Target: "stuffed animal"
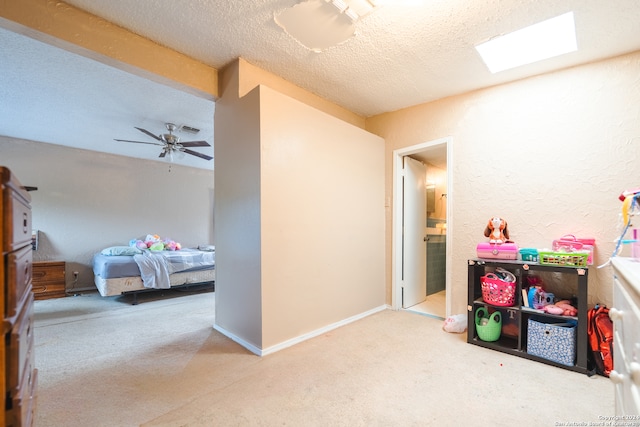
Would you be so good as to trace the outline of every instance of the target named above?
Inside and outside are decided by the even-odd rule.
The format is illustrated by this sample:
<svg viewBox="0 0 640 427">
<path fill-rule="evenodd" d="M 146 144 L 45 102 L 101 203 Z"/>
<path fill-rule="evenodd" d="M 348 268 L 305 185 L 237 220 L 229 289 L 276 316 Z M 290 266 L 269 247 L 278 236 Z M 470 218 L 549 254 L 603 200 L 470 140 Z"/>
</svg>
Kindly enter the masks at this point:
<svg viewBox="0 0 640 427">
<path fill-rule="evenodd" d="M 148 234 L 144 240 L 138 239 L 134 239 L 130 240 L 129 245 L 137 248 L 142 250 L 147 249 L 153 251 L 163 251 L 165 250 L 170 251 L 181 250 L 181 244 L 170 239 L 161 239 L 159 235 L 152 235 Z"/>
<path fill-rule="evenodd" d="M 545 311 L 551 314 L 569 316 L 577 316 L 577 309 L 571 305 L 569 300 L 562 300 L 550 305 L 544 306 L 544 311 Z"/>
<path fill-rule="evenodd" d="M 164 250 L 173 251 L 182 249 L 181 248 L 181 244 L 172 240 L 168 239 L 164 239 L 163 242 L 164 246 Z"/>
<path fill-rule="evenodd" d="M 144 242 L 149 250 L 152 246 L 157 243 L 160 242 L 160 237 L 157 235 L 151 235 L 149 234 L 145 237 Z"/>
<path fill-rule="evenodd" d="M 151 243 L 149 247 L 147 248 L 151 251 L 162 251 L 164 250 L 164 246 L 163 242 L 148 242 Z"/>
<path fill-rule="evenodd" d="M 130 246 L 141 250 L 146 249 L 147 249 L 147 244 L 143 241 L 139 239 L 131 239 L 129 243 Z"/>
<path fill-rule="evenodd" d="M 509 235 L 507 226 L 507 222 L 503 219 L 499 217 L 494 217 L 489 220 L 484 232 L 484 236 L 490 238 L 489 243 L 504 243 L 508 241 Z"/>
</svg>

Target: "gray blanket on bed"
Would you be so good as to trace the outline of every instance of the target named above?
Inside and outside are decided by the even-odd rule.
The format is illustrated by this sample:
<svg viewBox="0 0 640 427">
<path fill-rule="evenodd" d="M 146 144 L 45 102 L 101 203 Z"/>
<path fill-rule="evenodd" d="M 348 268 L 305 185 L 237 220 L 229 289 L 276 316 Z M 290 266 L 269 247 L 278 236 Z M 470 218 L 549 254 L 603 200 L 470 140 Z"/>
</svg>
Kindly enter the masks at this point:
<svg viewBox="0 0 640 427">
<path fill-rule="evenodd" d="M 198 267 L 209 266 L 214 262 L 215 256 L 215 252 L 204 252 L 185 249 L 187 250 L 157 252 L 145 251 L 140 255 L 134 255 L 134 259 L 140 270 L 143 283 L 146 288 L 163 289 L 171 288 L 169 275 L 176 272 L 180 272 Z"/>
</svg>

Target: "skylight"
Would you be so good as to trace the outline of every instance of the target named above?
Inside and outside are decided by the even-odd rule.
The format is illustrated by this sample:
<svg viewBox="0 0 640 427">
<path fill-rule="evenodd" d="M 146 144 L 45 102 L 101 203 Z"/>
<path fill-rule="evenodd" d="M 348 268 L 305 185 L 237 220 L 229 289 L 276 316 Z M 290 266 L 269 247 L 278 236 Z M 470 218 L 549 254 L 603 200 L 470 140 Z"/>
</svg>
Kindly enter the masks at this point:
<svg viewBox="0 0 640 427">
<path fill-rule="evenodd" d="M 574 17 L 573 11 L 564 14 L 496 38 L 475 46 L 491 73 L 495 73 L 572 52 L 577 50 Z"/>
</svg>

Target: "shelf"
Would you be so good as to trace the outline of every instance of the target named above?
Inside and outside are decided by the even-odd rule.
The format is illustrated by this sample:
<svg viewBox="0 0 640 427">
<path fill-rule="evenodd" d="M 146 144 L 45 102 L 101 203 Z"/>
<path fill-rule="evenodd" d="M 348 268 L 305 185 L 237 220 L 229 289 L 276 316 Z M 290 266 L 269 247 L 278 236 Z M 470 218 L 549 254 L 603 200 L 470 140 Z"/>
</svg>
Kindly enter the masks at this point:
<svg viewBox="0 0 640 427">
<path fill-rule="evenodd" d="M 491 342 L 492 341 L 483 341 L 477 335 L 474 339 L 474 344 L 493 349 L 502 351 L 503 350 L 510 352 L 522 352 L 518 348 L 518 342 L 517 338 L 507 337 L 501 336 L 499 340 Z"/>
<path fill-rule="evenodd" d="M 572 316 L 556 315 L 545 312 L 544 311 L 523 306 L 520 309 L 523 313 L 543 316 L 545 317 L 552 318 L 556 319 L 560 321 L 569 321 L 567 320 L 575 321 L 579 320 L 577 316 Z"/>
<path fill-rule="evenodd" d="M 530 315 L 537 315 L 545 317 L 557 319 L 560 321 L 578 321 L 578 316 L 573 316 L 557 315 L 548 313 L 542 310 L 532 308 L 523 306 L 498 306 L 485 302 L 481 299 L 477 299 L 473 301 L 473 305 L 482 306 L 487 307 L 494 310 L 517 310 L 525 314 Z"/>
<path fill-rule="evenodd" d="M 588 373 L 587 364 L 588 347 L 587 336 L 587 289 L 588 267 L 550 265 L 512 260 L 469 259 L 468 264 L 468 317 L 467 342 L 476 345 L 558 367 L 582 373 Z M 574 366 L 569 366 L 527 353 L 528 327 L 529 318 L 546 323 L 574 323 L 576 327 L 576 336 Z M 485 302 L 482 296 L 481 277 L 499 267 L 508 270 L 516 276 L 516 304 L 512 306 L 498 306 Z M 531 280 L 535 280 L 530 276 L 535 276 L 538 280 L 542 280 L 545 291 L 554 293 L 556 300 L 569 299 L 576 300 L 577 316 L 556 315 L 522 305 L 523 300 L 522 289 L 526 289 Z M 477 335 L 475 323 L 475 311 L 481 307 L 486 307 L 490 313 L 497 311 L 504 312 L 500 339 L 492 342 L 483 341 Z"/>
<path fill-rule="evenodd" d="M 542 269 L 554 269 L 556 268 L 566 270 L 577 270 L 588 269 L 588 266 L 571 266 L 555 264 L 542 264 L 538 262 L 526 261 L 514 260 L 498 259 L 474 258 L 476 259 L 470 259 L 468 263 L 485 264 L 500 265 L 523 266 L 527 266 L 535 268 L 539 267 Z"/>
</svg>

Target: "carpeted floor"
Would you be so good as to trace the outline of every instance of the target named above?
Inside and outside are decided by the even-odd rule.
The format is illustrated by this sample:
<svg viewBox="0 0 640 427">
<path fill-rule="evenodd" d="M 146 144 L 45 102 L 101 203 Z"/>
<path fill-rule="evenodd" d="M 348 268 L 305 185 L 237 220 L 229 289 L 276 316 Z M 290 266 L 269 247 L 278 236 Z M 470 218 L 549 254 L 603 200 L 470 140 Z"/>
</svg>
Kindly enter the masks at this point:
<svg viewBox="0 0 640 427">
<path fill-rule="evenodd" d="M 189 294 L 140 297 L 141 304 L 133 306 L 123 297 L 105 298 L 92 294 L 36 302 L 35 340 L 36 366 L 39 370 L 36 427 L 219 426 L 556 426 L 562 423 L 595 423 L 614 414 L 613 385 L 607 378 L 588 376 L 467 344 L 465 334 L 448 334 L 441 330 L 442 320 L 409 312 L 386 310 L 261 359 L 214 330 L 214 292 Z"/>
</svg>

